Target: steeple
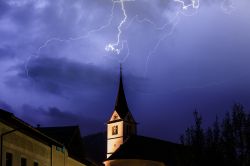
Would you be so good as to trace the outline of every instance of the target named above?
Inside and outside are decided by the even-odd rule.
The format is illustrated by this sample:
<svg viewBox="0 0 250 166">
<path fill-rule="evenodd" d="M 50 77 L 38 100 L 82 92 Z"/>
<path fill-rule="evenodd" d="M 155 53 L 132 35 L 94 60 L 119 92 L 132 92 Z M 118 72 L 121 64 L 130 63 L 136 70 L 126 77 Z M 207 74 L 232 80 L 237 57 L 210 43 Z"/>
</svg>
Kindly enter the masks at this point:
<svg viewBox="0 0 250 166">
<path fill-rule="evenodd" d="M 129 110 L 126 99 L 124 91 L 123 82 L 122 67 L 121 63 L 120 66 L 120 78 L 119 85 L 118 94 L 116 100 L 115 109 L 116 111 L 122 119 L 128 114 Z"/>
<path fill-rule="evenodd" d="M 107 158 L 114 153 L 125 140 L 132 135 L 135 135 L 137 131 L 136 124 L 136 123 L 128 107 L 124 91 L 123 82 L 122 67 L 120 64 L 120 80 L 119 84 L 118 93 L 116 100 L 115 107 L 112 115 L 110 119 L 107 124 Z"/>
</svg>

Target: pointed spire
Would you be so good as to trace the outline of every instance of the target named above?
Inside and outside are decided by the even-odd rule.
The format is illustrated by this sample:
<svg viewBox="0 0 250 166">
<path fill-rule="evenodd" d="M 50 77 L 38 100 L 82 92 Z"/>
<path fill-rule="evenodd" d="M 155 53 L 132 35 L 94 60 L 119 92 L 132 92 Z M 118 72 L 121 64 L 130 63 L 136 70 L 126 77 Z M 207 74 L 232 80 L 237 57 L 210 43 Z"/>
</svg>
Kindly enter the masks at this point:
<svg viewBox="0 0 250 166">
<path fill-rule="evenodd" d="M 122 64 L 120 62 L 120 78 L 122 75 Z"/>
<path fill-rule="evenodd" d="M 127 103 L 124 91 L 123 84 L 122 66 L 122 64 L 120 64 L 120 77 L 119 86 L 118 93 L 116 101 L 115 109 L 121 118 L 124 118 L 127 114 L 129 111 L 127 104 Z"/>
</svg>

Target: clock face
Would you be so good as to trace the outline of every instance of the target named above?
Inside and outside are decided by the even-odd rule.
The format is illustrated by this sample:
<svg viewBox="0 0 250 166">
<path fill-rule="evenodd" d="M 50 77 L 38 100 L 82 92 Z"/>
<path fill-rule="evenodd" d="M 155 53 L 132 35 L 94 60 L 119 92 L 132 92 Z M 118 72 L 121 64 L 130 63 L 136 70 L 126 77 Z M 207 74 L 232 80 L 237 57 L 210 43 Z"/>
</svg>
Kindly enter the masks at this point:
<svg viewBox="0 0 250 166">
<path fill-rule="evenodd" d="M 112 127 L 112 135 L 117 135 L 118 133 L 118 125 L 116 125 Z"/>
</svg>

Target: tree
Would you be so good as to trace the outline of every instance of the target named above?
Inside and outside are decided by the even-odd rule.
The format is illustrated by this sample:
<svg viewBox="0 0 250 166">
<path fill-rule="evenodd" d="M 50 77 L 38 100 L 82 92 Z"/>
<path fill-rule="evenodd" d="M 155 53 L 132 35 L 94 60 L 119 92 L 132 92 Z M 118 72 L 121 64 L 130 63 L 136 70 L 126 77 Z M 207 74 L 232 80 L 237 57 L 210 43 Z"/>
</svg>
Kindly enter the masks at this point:
<svg viewBox="0 0 250 166">
<path fill-rule="evenodd" d="M 246 119 L 246 115 L 244 111 L 244 107 L 240 104 L 236 104 L 233 106 L 232 117 L 232 122 L 233 132 L 235 140 L 235 147 L 238 158 L 238 161 L 240 165 L 245 165 L 245 161 L 246 145 L 246 135 L 245 131 Z"/>
<path fill-rule="evenodd" d="M 233 128 L 232 124 L 231 120 L 232 121 L 229 113 L 227 113 L 222 123 L 222 133 L 221 140 L 222 140 L 220 145 L 222 149 L 224 163 L 227 165 L 232 166 L 236 164 L 236 152 L 235 145 L 236 147 L 235 138 L 233 132 Z"/>
<path fill-rule="evenodd" d="M 213 125 L 205 130 L 202 127 L 202 118 L 199 114 L 197 110 L 194 111 L 194 125 L 186 129 L 185 134 L 181 136 L 181 143 L 191 147 L 192 158 L 190 158 L 192 165 L 201 165 L 205 166 L 207 165 L 211 165 L 244 166 L 250 166 L 250 114 L 248 114 L 244 111 L 244 107 L 240 104 L 234 104 L 231 113 L 226 113 L 224 117 L 221 122 L 219 120 L 217 116 Z"/>
</svg>

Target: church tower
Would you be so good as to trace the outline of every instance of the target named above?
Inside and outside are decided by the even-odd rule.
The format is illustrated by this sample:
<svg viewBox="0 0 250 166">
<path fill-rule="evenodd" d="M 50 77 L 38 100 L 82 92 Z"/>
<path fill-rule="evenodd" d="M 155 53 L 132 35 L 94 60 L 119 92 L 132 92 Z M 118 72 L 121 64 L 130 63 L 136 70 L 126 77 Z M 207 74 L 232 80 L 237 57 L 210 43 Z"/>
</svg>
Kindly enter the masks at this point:
<svg viewBox="0 0 250 166">
<path fill-rule="evenodd" d="M 120 66 L 120 79 L 118 93 L 116 100 L 115 107 L 114 111 L 110 119 L 107 124 L 107 158 L 115 152 L 119 147 L 129 136 L 134 135 L 137 133 L 136 123 L 128 107 L 124 91 L 122 76 L 122 69 Z"/>
</svg>

